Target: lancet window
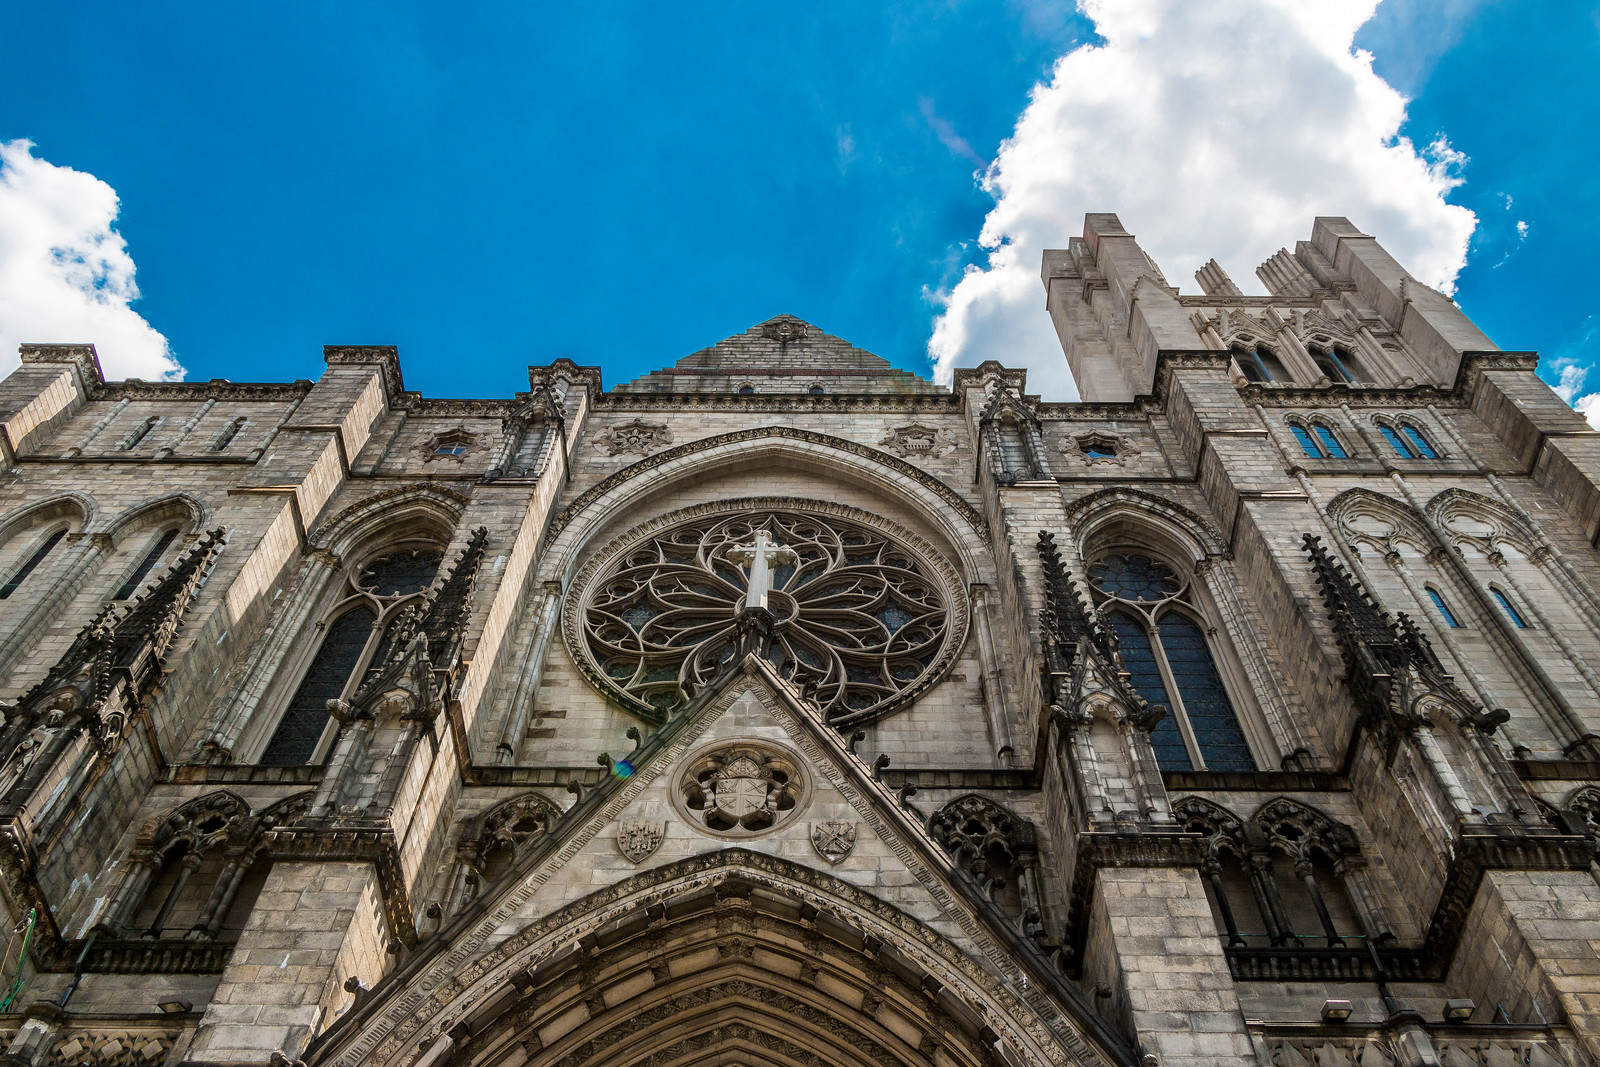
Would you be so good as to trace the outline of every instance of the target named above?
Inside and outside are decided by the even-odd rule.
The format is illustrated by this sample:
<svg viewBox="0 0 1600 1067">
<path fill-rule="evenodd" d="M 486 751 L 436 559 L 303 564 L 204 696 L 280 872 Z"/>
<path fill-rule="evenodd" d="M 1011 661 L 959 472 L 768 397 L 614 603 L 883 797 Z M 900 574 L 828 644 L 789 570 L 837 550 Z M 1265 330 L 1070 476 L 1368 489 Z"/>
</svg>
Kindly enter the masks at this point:
<svg viewBox="0 0 1600 1067">
<path fill-rule="evenodd" d="M 1257 764 L 1231 701 L 1194 602 L 1190 580 L 1160 560 L 1141 552 L 1125 551 L 1102 556 L 1087 568 L 1091 587 L 1119 641 L 1122 660 L 1135 689 L 1148 703 L 1165 705 L 1169 711 L 1151 731 L 1151 741 L 1163 770 L 1255 771 Z"/>
<path fill-rule="evenodd" d="M 1289 380 L 1290 376 L 1279 358 L 1269 349 L 1261 344 L 1248 349 L 1234 349 L 1233 355 L 1236 362 L 1245 378 L 1252 382 L 1284 382 Z"/>
<path fill-rule="evenodd" d="M 0 600 L 8 599 L 49 556 L 66 536 L 68 530 L 64 527 L 52 532 L 42 540 L 30 555 L 15 567 L 0 589 Z"/>
<path fill-rule="evenodd" d="M 1297 420 L 1290 423 L 1290 429 L 1307 458 L 1348 458 L 1348 454 L 1342 443 L 1332 428 L 1320 421 L 1304 423 Z"/>
<path fill-rule="evenodd" d="M 1391 424 L 1386 421 L 1379 421 L 1377 427 L 1395 456 L 1404 459 L 1439 459 L 1439 453 L 1430 440 L 1417 426 L 1410 422 L 1404 421 Z"/>
<path fill-rule="evenodd" d="M 179 533 L 178 527 L 170 527 L 161 533 L 151 544 L 134 569 L 117 589 L 111 599 L 119 601 L 129 599 L 139 590 L 152 571 L 168 552 Z"/>
<path fill-rule="evenodd" d="M 350 698 L 374 663 L 381 662 L 400 614 L 430 587 L 438 571 L 443 555 L 435 549 L 411 549 L 392 552 L 371 561 L 344 584 L 342 594 L 317 628 L 322 640 L 288 702 L 283 715 L 259 759 L 260 764 L 286 766 L 316 762 L 325 757 L 332 731 L 327 706 L 329 701 Z"/>
</svg>

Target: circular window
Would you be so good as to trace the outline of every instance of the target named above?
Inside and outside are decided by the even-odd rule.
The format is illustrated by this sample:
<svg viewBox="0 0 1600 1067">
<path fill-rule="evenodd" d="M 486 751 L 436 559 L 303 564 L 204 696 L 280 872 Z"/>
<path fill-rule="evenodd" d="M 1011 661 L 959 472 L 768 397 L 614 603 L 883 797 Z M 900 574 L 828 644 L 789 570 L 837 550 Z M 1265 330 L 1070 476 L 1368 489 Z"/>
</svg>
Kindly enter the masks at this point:
<svg viewBox="0 0 1600 1067">
<path fill-rule="evenodd" d="M 754 836 L 779 827 L 804 808 L 808 795 L 807 779 L 797 758 L 777 746 L 753 741 L 739 741 L 711 748 L 688 760 L 679 775 L 674 798 L 688 824 L 725 838 Z"/>
<path fill-rule="evenodd" d="M 965 637 L 966 611 L 954 570 L 907 531 L 878 529 L 865 514 L 841 507 L 733 501 L 709 516 L 675 520 L 670 516 L 625 535 L 615 549 L 592 562 L 578 578 L 568 602 L 565 629 L 569 643 L 589 678 L 628 708 L 656 722 L 671 714 L 736 658 L 738 627 L 751 576 L 750 550 L 758 541 L 784 551 L 767 575 L 768 607 L 774 619 L 769 659 L 781 674 L 813 699 L 831 723 L 841 726 L 873 720 L 912 700 L 941 676 Z"/>
</svg>

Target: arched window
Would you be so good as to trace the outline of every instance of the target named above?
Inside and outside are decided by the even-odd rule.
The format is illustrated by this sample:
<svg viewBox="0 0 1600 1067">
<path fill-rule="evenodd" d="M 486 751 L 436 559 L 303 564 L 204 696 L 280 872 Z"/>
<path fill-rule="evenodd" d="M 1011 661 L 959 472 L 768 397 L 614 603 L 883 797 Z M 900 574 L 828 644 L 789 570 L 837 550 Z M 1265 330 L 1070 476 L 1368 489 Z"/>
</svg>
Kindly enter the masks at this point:
<svg viewBox="0 0 1600 1067">
<path fill-rule="evenodd" d="M 112 599 L 118 601 L 127 600 L 138 590 L 154 568 L 158 564 L 177 537 L 179 530 L 174 527 L 165 531 L 148 550 L 135 569 L 113 594 Z"/>
<path fill-rule="evenodd" d="M 1364 376 L 1360 372 L 1359 366 L 1350 354 L 1337 346 L 1326 348 L 1314 348 L 1310 350 L 1311 357 L 1318 368 L 1331 382 L 1342 383 L 1365 381 Z"/>
<path fill-rule="evenodd" d="M 1428 459 L 1438 459 L 1438 453 L 1418 428 L 1409 423 L 1402 423 L 1401 431 L 1412 450 L 1418 457 Z"/>
<path fill-rule="evenodd" d="M 1402 458 L 1415 458 L 1410 448 L 1394 428 L 1386 424 L 1380 423 L 1378 429 L 1397 457 Z"/>
<path fill-rule="evenodd" d="M 1289 380 L 1289 375 L 1276 355 L 1264 346 L 1258 345 L 1248 350 L 1235 349 L 1233 355 L 1246 379 L 1253 382 L 1280 382 Z"/>
<path fill-rule="evenodd" d="M 67 528 L 61 528 L 48 536 L 22 564 L 17 568 L 0 588 L 0 601 L 9 598 L 67 535 Z"/>
<path fill-rule="evenodd" d="M 1163 563 L 1141 553 L 1123 552 L 1104 556 L 1089 568 L 1089 578 L 1098 598 L 1111 603 L 1110 621 L 1119 638 L 1124 668 L 1130 672 L 1132 685 L 1147 702 L 1167 705 L 1169 712 L 1150 733 L 1159 764 L 1166 770 L 1254 771 L 1258 768 L 1215 662 L 1206 634 L 1196 619 L 1188 583 Z"/>
<path fill-rule="evenodd" d="M 825 389 L 823 385 L 815 383 L 809 386 L 808 391 L 809 395 L 820 396 L 825 394 Z"/>
<path fill-rule="evenodd" d="M 1306 426 L 1298 423 L 1291 423 L 1290 428 L 1306 457 L 1311 458 L 1324 458 L 1323 452 Z"/>
<path fill-rule="evenodd" d="M 1497 587 L 1491 587 L 1490 591 L 1499 605 L 1517 628 L 1527 628 L 1527 623 L 1506 594 Z"/>
<path fill-rule="evenodd" d="M 393 629 L 404 608 L 432 584 L 443 556 L 435 550 L 411 550 L 392 553 L 374 561 L 345 583 L 344 593 L 330 613 L 320 647 L 293 694 L 282 717 L 257 762 L 264 765 L 287 766 L 305 764 L 320 757 L 324 738 L 329 732 L 328 701 L 351 697 L 375 666 L 381 664 L 391 646 Z"/>
<path fill-rule="evenodd" d="M 1332 429 L 1323 423 L 1313 423 L 1312 427 L 1326 455 L 1333 458 L 1348 458 L 1348 455 Z"/>
<path fill-rule="evenodd" d="M 1428 586 L 1426 592 L 1441 617 L 1449 628 L 1459 628 L 1459 623 L 1441 594 L 1434 587 Z"/>
</svg>

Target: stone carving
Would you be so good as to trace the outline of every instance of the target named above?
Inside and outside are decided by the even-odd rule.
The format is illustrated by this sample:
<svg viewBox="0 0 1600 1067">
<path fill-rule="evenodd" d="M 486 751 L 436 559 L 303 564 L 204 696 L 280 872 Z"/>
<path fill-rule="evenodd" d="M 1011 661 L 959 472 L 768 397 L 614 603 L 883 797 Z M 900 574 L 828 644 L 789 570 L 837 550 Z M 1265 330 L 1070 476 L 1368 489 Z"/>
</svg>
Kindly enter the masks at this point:
<svg viewBox="0 0 1600 1067">
<path fill-rule="evenodd" d="M 457 428 L 429 436 L 419 445 L 417 451 L 422 454 L 424 462 L 447 460 L 462 463 L 478 443 L 478 435 L 461 428 Z"/>
<path fill-rule="evenodd" d="M 948 429 L 931 427 L 921 424 L 912 424 L 885 430 L 881 436 L 879 443 L 883 449 L 899 456 L 910 459 L 942 458 L 954 450 L 959 443 L 957 436 Z"/>
<path fill-rule="evenodd" d="M 743 742 L 715 748 L 690 761 L 680 777 L 679 798 L 692 823 L 714 833 L 730 836 L 747 836 L 775 828 L 797 811 L 805 793 L 805 781 L 798 759 L 772 746 Z"/>
<path fill-rule="evenodd" d="M 670 445 L 673 437 L 665 425 L 648 423 L 636 417 L 632 422 L 612 427 L 599 433 L 595 444 L 609 456 L 624 454 L 635 454 L 643 457 L 656 450 Z"/>
<path fill-rule="evenodd" d="M 1113 430 L 1098 429 L 1087 432 L 1068 436 L 1060 443 L 1060 452 L 1080 458 L 1090 465 L 1101 463 L 1113 463 L 1124 466 L 1129 457 L 1136 455 L 1141 451 L 1137 443 L 1131 438 Z"/>
<path fill-rule="evenodd" d="M 836 864 L 845 858 L 853 849 L 856 842 L 857 827 L 855 822 L 846 820 L 826 820 L 812 824 L 811 840 L 817 853 L 832 864 Z"/>
<path fill-rule="evenodd" d="M 763 324 L 762 331 L 764 336 L 784 344 L 803 338 L 806 334 L 806 326 L 796 320 L 779 318 Z"/>
<path fill-rule="evenodd" d="M 619 850 L 631 863 L 641 863 L 655 852 L 664 838 L 665 821 L 632 817 L 619 820 L 617 840 Z"/>
</svg>

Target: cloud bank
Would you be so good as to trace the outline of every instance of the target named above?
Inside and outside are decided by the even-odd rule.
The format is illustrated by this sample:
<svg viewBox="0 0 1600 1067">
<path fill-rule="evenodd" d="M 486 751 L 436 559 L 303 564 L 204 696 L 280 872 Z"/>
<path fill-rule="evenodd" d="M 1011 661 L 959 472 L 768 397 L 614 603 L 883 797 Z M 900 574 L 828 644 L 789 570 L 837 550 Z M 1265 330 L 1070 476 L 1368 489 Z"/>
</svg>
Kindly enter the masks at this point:
<svg viewBox="0 0 1600 1067">
<path fill-rule="evenodd" d="M 1464 262 L 1476 217 L 1444 201 L 1464 160 L 1441 136 L 1422 149 L 1399 135 L 1407 101 L 1373 72 L 1370 53 L 1353 49 L 1354 35 L 1376 9 L 1376 0 L 1082 0 L 1080 8 L 1094 23 L 1102 41 L 1075 49 L 1057 61 L 1048 84 L 1040 84 L 982 181 L 996 201 L 978 236 L 987 262 L 970 267 L 951 290 L 933 295 L 943 306 L 928 347 L 938 381 L 948 381 L 954 368 L 991 359 L 1029 368 L 1029 386 L 1051 400 L 1078 396 L 1047 315 L 1039 275 L 1041 252 L 1080 234 L 1085 212 L 1114 211 L 1171 280 L 1194 292 L 1193 271 L 1214 255 L 1245 292 L 1262 292 L 1253 269 L 1280 248 L 1309 237 L 1314 215 L 1344 215 L 1375 237 L 1420 279 L 1449 293 Z"/>
<path fill-rule="evenodd" d="M 184 371 L 173 356 L 166 339 L 129 306 L 139 297 L 133 261 L 122 237 L 113 227 L 120 208 L 116 191 L 93 175 L 53 164 L 32 155 L 33 143 L 22 139 L 0 143 L 0 376 L 18 366 L 17 346 L 24 342 L 94 342 L 106 375 L 112 378 L 181 379 Z"/>
</svg>

